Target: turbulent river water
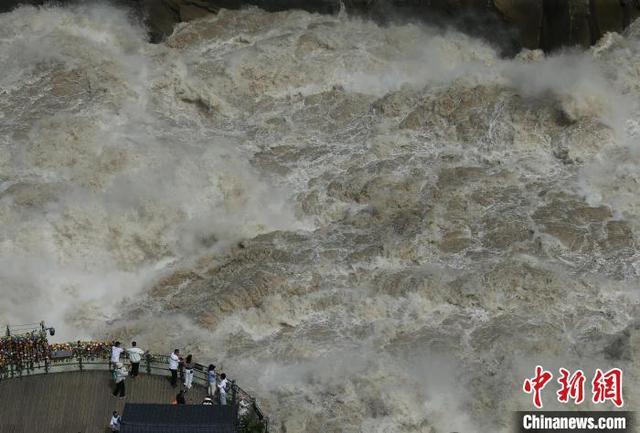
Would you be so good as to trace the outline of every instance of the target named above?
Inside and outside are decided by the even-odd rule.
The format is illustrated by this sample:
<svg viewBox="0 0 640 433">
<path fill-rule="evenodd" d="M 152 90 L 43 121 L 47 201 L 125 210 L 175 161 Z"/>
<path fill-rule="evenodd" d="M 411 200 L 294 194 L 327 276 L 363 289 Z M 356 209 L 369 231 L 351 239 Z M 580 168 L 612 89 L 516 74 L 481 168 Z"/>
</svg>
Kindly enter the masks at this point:
<svg viewBox="0 0 640 433">
<path fill-rule="evenodd" d="M 522 392 L 522 380 L 532 375 L 536 364 L 589 371 L 617 366 L 624 370 L 626 407 L 639 404 L 640 328 L 638 300 L 640 211 L 640 22 L 633 24 L 625 35 L 607 34 L 590 51 L 567 51 L 550 56 L 527 50 L 508 60 L 486 43 L 457 32 L 412 24 L 380 25 L 344 15 L 324 16 L 298 11 L 268 13 L 255 9 L 226 12 L 179 26 L 163 44 L 149 44 L 145 28 L 125 10 L 98 3 L 63 7 L 23 7 L 0 16 L 0 318 L 12 324 L 45 319 L 58 327 L 62 338 L 136 338 L 142 346 L 159 352 L 181 347 L 201 360 L 213 360 L 255 396 L 271 418 L 274 432 L 510 432 L 511 410 L 531 409 L 531 397 Z M 548 397 L 544 408 L 561 408 Z"/>
</svg>

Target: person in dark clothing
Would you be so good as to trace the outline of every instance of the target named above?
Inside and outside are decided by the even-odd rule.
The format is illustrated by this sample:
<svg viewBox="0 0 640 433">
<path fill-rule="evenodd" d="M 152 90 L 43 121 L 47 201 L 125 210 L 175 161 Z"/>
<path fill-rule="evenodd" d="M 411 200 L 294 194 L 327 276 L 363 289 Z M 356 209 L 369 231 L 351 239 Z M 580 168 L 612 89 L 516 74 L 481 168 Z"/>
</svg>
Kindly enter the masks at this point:
<svg viewBox="0 0 640 433">
<path fill-rule="evenodd" d="M 176 396 L 176 403 L 179 404 L 186 404 L 185 393 L 184 389 L 183 391 L 182 389 Z"/>
<path fill-rule="evenodd" d="M 178 370 L 180 382 L 183 383 L 185 382 L 185 357 L 184 359 L 181 355 L 179 358 Z"/>
</svg>

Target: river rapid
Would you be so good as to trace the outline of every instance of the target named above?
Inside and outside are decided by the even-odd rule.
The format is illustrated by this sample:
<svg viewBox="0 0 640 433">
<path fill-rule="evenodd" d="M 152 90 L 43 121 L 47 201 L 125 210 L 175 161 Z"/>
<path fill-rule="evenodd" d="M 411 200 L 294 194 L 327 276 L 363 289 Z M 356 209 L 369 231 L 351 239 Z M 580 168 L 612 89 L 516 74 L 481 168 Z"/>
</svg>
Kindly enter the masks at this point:
<svg viewBox="0 0 640 433">
<path fill-rule="evenodd" d="M 22 7 L 0 17 L 0 319 L 13 324 L 44 319 L 58 327 L 60 338 L 135 338 L 142 347 L 168 353 L 175 345 L 201 360 L 213 360 L 257 398 L 276 432 L 511 432 L 511 411 L 532 409 L 531 398 L 521 388 L 537 364 L 556 370 L 623 368 L 625 406 L 633 408 L 639 403 L 640 329 L 638 296 L 640 269 L 640 21 L 623 35 L 608 33 L 589 51 L 567 50 L 551 55 L 526 50 L 509 60 L 487 43 L 453 30 L 412 23 L 383 25 L 345 15 L 325 16 L 299 11 L 269 13 L 256 9 L 229 11 L 178 26 L 165 43 L 149 44 L 146 30 L 129 11 L 101 2 L 74 6 Z M 545 393 L 545 409 L 562 409 L 550 390 Z M 587 401 L 581 409 L 604 408 Z"/>
</svg>

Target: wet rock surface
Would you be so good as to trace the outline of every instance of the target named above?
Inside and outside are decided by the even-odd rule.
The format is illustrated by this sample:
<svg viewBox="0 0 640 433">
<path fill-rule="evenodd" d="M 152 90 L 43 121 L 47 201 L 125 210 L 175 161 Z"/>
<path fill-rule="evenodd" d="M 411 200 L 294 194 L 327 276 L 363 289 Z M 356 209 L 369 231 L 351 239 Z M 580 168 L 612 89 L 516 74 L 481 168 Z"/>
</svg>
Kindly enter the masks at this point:
<svg viewBox="0 0 640 433">
<path fill-rule="evenodd" d="M 640 16 L 640 5 L 631 1 L 587 0 L 588 1 L 570 0 L 559 2 L 544 0 L 495 0 L 487 2 L 482 0 L 459 1 L 455 0 L 423 1 L 348 0 L 341 2 L 333 0 L 137 0 L 133 2 L 119 1 L 123 4 L 134 5 L 145 18 L 152 41 L 159 42 L 171 35 L 177 23 L 191 21 L 216 13 L 221 9 L 236 9 L 253 6 L 269 11 L 278 11 L 296 9 L 327 14 L 337 14 L 343 4 L 349 12 L 384 22 L 407 19 L 419 19 L 431 24 L 451 23 L 475 36 L 484 37 L 509 52 L 523 47 L 532 49 L 539 48 L 549 51 L 565 46 L 587 46 L 595 44 L 606 32 L 621 32 Z M 22 4 L 44 4 L 44 0 L 13 0 L 3 2 L 0 13 L 8 11 Z"/>
</svg>

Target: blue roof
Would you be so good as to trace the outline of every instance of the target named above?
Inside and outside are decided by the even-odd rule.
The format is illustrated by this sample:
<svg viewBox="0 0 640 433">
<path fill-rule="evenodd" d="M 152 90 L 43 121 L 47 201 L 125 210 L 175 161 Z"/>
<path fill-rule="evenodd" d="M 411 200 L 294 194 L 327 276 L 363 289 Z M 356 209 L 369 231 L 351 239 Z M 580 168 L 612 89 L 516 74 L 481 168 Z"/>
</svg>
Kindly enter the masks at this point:
<svg viewBox="0 0 640 433">
<path fill-rule="evenodd" d="M 179 405 L 153 404 L 134 404 L 126 403 L 123 413 L 121 433 L 235 433 L 237 414 L 234 406 Z"/>
</svg>

